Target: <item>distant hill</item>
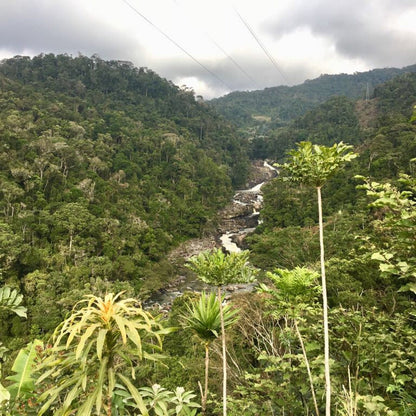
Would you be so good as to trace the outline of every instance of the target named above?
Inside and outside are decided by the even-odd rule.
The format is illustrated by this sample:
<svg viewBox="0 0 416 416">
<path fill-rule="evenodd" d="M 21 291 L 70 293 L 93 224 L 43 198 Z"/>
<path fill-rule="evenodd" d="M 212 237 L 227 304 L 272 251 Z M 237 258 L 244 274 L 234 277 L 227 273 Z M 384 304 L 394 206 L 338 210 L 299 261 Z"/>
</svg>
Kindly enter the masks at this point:
<svg viewBox="0 0 416 416">
<path fill-rule="evenodd" d="M 370 71 L 357 73 L 350 75 L 346 74 L 332 75 L 325 74 L 315 79 L 306 81 L 302 84 L 290 87 L 281 86 L 248 92 L 233 92 L 225 96 L 212 100 L 208 102 L 225 117 L 241 127 L 247 127 L 261 124 L 268 120 L 276 126 L 286 124 L 291 120 L 304 114 L 309 110 L 334 96 L 343 96 L 353 99 L 363 99 L 372 97 L 376 86 L 404 73 L 416 73 L 416 64 L 399 69 L 395 68 L 374 69 Z"/>
<path fill-rule="evenodd" d="M 416 163 L 416 73 L 403 73 L 375 87 L 372 98 L 368 100 L 348 98 L 344 96 L 332 97 L 284 126 L 274 128 L 252 138 L 252 156 L 269 158 L 280 162 L 287 158 L 287 151 L 295 148 L 298 142 L 307 140 L 320 145 L 330 146 L 341 141 L 353 145 L 358 155 L 343 171 L 333 177 L 323 188 L 323 197 L 325 201 L 324 216 L 327 226 L 326 233 L 338 231 L 330 256 L 340 249 L 342 257 L 351 251 L 345 244 L 349 237 L 354 235 L 353 228 L 358 235 L 363 230 L 369 217 L 368 211 L 362 211 L 368 202 L 365 198 L 363 190 L 356 187 L 362 183 L 355 175 L 371 178 L 370 182 L 393 183 L 402 191 L 413 193 L 411 185 L 403 179 L 402 174 L 408 175 L 414 182 Z M 261 213 L 262 225 L 258 228 L 247 246 L 261 265 L 268 264 L 271 269 L 275 267 L 293 267 L 306 260 L 305 252 L 319 258 L 318 236 L 308 237 L 319 219 L 313 190 L 290 182 L 276 179 L 262 188 L 264 203 Z M 377 222 L 389 211 L 398 209 L 393 205 L 378 212 Z M 384 234 L 396 239 L 397 235 L 386 230 Z M 369 211 L 374 214 L 376 210 L 373 206 Z M 342 232 L 341 222 L 347 227 Z M 365 233 L 370 233 L 371 229 L 366 229 Z M 355 242 L 352 238 L 349 245 Z M 389 195 L 386 191 L 386 201 Z"/>
<path fill-rule="evenodd" d="M 283 125 L 271 122 L 262 124 L 246 129 L 250 139 L 250 157 L 254 159 L 261 158 L 268 158 L 274 160 L 281 160 L 285 158 L 287 151 L 295 147 L 297 142 L 308 140 L 318 144 L 331 145 L 339 141 L 343 141 L 353 145 L 360 146 L 367 138 L 372 136 L 380 128 L 409 121 L 412 114 L 413 107 L 416 103 L 416 73 L 403 73 L 375 87 L 371 99 L 356 99 L 341 95 L 332 97 L 308 110 L 302 115 L 297 117 Z M 402 126 L 397 131 L 401 130 Z"/>
</svg>

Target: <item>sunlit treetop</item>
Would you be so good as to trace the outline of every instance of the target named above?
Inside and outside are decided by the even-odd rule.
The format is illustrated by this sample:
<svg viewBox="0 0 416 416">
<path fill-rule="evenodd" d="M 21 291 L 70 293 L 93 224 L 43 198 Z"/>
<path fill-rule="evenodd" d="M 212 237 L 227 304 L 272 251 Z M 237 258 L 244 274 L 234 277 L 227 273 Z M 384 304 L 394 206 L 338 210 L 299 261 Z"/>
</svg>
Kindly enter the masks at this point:
<svg viewBox="0 0 416 416">
<path fill-rule="evenodd" d="M 288 180 L 302 183 L 316 187 L 322 187 L 328 179 L 336 173 L 343 165 L 357 157 L 356 153 L 351 152 L 352 146 L 347 145 L 342 142 L 337 143 L 330 147 L 314 144 L 308 141 L 298 143 L 297 149 L 289 151 L 290 160 L 286 163 L 277 165 L 277 167 L 283 170 L 283 180 Z"/>
</svg>

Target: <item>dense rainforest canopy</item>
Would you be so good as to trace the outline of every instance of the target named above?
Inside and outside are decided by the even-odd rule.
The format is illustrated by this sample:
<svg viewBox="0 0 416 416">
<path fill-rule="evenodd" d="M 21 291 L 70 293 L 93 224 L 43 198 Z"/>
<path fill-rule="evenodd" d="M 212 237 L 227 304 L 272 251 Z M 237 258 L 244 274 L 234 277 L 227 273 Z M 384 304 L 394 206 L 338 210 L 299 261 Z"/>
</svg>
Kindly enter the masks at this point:
<svg viewBox="0 0 416 416">
<path fill-rule="evenodd" d="M 195 415 L 203 398 L 203 414 L 221 415 L 221 357 L 218 301 L 190 292 L 177 298 L 169 312 L 143 310 L 139 302 L 177 276 L 167 254 L 178 244 L 216 230 L 216 212 L 230 200 L 233 190 L 245 184 L 251 159 L 267 159 L 270 163 L 288 160 L 288 152 L 304 141 L 328 147 L 340 142 L 351 144 L 357 156 L 322 186 L 332 387 L 332 415 L 416 415 L 415 305 L 416 295 L 416 180 L 416 67 L 376 70 L 354 75 L 323 76 L 295 87 L 280 87 L 247 93 L 237 93 L 206 103 L 185 87 L 179 88 L 146 68 L 137 68 L 126 62 L 47 54 L 32 58 L 20 56 L 0 62 L 0 306 L 0 395 L 5 415 L 93 414 L 120 415 L 148 414 Z M 242 241 L 252 263 L 258 270 L 258 284 L 252 292 L 233 295 L 226 309 L 232 318 L 227 326 L 228 415 L 324 415 L 325 395 L 318 216 L 314 189 L 278 177 L 262 187 L 264 201 L 257 230 Z M 210 383 L 199 391 L 198 382 Z M 207 351 L 211 361 L 203 366 Z"/>
<path fill-rule="evenodd" d="M 212 105 L 222 114 L 240 126 L 248 127 L 261 124 L 265 121 L 270 121 L 276 125 L 284 125 L 334 96 L 343 96 L 354 100 L 372 97 L 377 86 L 389 80 L 402 74 L 416 72 L 416 64 L 402 68 L 393 68 L 375 69 L 370 71 L 351 74 L 340 74 L 334 75 L 324 74 L 317 78 L 292 87 L 284 86 L 274 87 L 256 91 L 240 91 L 232 92 L 222 97 L 211 100 Z"/>
<path fill-rule="evenodd" d="M 147 279 L 150 287 L 155 288 L 159 285 L 157 274 L 152 274 L 167 250 L 181 240 L 200 235 L 216 210 L 228 200 L 232 187 L 241 184 L 246 178 L 248 162 L 241 144 L 229 124 L 202 102 L 197 102 L 192 92 L 177 87 L 145 68 L 135 69 L 130 63 L 117 61 L 105 62 L 98 58 L 43 55 L 34 58 L 18 57 L 4 61 L 0 66 L 0 133 L 1 137 L 0 176 L 1 208 L 1 266 L 3 283 L 18 283 L 37 308 L 49 311 L 46 322 L 30 322 L 44 331 L 53 328 L 62 317 L 56 299 L 69 306 L 88 285 L 88 291 L 102 280 L 113 282 L 128 282 L 129 287 L 139 291 Z M 44 293 L 46 283 L 52 292 Z M 42 321 L 47 317 L 35 314 Z"/>
</svg>

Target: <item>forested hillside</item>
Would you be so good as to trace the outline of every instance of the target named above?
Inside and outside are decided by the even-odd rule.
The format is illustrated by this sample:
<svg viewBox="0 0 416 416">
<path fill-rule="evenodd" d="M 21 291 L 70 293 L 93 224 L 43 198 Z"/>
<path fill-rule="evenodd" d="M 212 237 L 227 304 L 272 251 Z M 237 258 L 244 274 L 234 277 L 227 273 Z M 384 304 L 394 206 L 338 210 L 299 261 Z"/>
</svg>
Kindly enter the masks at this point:
<svg viewBox="0 0 416 416">
<path fill-rule="evenodd" d="M 285 125 L 291 120 L 304 114 L 309 110 L 326 101 L 333 96 L 344 96 L 351 99 L 362 99 L 373 96 L 374 89 L 379 85 L 401 74 L 416 72 L 416 65 L 400 68 L 393 68 L 375 69 L 370 71 L 352 74 L 322 75 L 316 79 L 308 80 L 301 84 L 291 87 L 281 86 L 255 91 L 245 92 L 237 91 L 210 101 L 213 106 L 222 114 L 240 126 L 261 128 L 262 124 L 269 122 L 276 126 Z"/>
<path fill-rule="evenodd" d="M 81 294 L 105 285 L 143 293 L 157 289 L 171 273 L 164 257 L 169 249 L 182 240 L 201 235 L 214 214 L 230 197 L 232 188 L 245 181 L 248 164 L 242 145 L 228 124 L 203 103 L 197 102 L 192 92 L 181 89 L 146 68 L 135 68 L 130 63 L 114 61 L 106 62 L 98 58 L 44 55 L 32 58 L 18 57 L 3 61 L 0 66 L 0 113 L 1 273 L 1 284 L 18 285 L 27 300 L 31 317 L 26 323 L 33 333 L 49 331 L 56 325 Z M 25 329 L 11 329 L 12 322 L 2 322 L 2 333 L 24 334 Z"/>
<path fill-rule="evenodd" d="M 356 175 L 367 177 L 374 181 L 391 183 L 400 186 L 400 175 L 405 174 L 413 178 L 415 173 L 416 143 L 415 105 L 416 99 L 416 74 L 406 74 L 397 77 L 376 88 L 373 99 L 353 101 L 345 97 L 335 97 L 293 121 L 289 127 L 277 130 L 262 141 L 261 146 L 257 150 L 273 156 L 280 161 L 285 159 L 289 150 L 295 148 L 296 144 L 304 140 L 309 140 L 316 144 L 330 146 L 341 141 L 354 145 L 359 155 L 343 173 L 334 177 L 325 187 L 324 192 L 326 199 L 324 210 L 326 215 L 335 217 L 329 221 L 344 223 L 347 217 L 356 222 L 358 217 L 362 227 L 366 225 L 363 208 L 365 204 L 364 193 L 356 187 L 363 181 L 355 179 Z M 297 189 L 296 185 L 276 180 L 263 188 L 265 204 L 261 214 L 264 221 L 257 231 L 260 240 L 271 230 L 271 235 L 276 236 L 276 228 L 288 234 L 291 227 L 306 227 L 304 231 L 309 234 L 317 220 L 317 212 L 313 198 L 313 191 L 306 189 Z M 282 258 L 270 255 L 275 265 L 287 267 L 297 265 L 300 259 L 287 261 Z M 339 232 L 347 241 L 349 236 L 340 228 Z M 299 230 L 292 230 L 301 240 L 303 237 Z M 274 243 L 285 251 L 285 243 Z M 270 241 L 264 246 L 267 251 L 271 250 Z M 305 256 L 304 250 L 299 250 L 298 255 Z M 346 227 L 353 227 L 347 220 Z M 340 243 L 335 237 L 334 243 Z M 347 249 L 341 245 L 340 250 Z M 295 245 L 301 242 L 296 240 Z"/>
<path fill-rule="evenodd" d="M 290 123 L 288 127 L 278 129 L 261 143 L 263 148 L 252 147 L 281 160 L 288 160 L 287 151 L 296 148 L 296 142 L 307 139 L 318 145 L 332 146 L 341 141 L 352 144 L 358 156 L 322 186 L 326 271 L 328 279 L 329 324 L 333 387 L 338 393 L 339 402 L 334 415 L 416 415 L 414 349 L 410 345 L 416 341 L 414 309 L 416 288 L 416 221 L 415 201 L 416 195 L 415 171 L 416 167 L 416 74 L 404 74 L 376 87 L 373 99 L 355 101 L 345 97 L 334 97 Z M 268 286 L 276 290 L 269 301 L 272 306 L 272 316 L 291 320 L 289 324 L 282 322 L 281 340 L 277 343 L 283 351 L 269 352 L 260 356 L 265 367 L 263 375 L 270 375 L 277 385 L 254 378 L 255 371 L 251 373 L 250 387 L 242 397 L 248 399 L 253 388 L 261 396 L 268 388 L 284 400 L 272 399 L 273 403 L 287 406 L 290 414 L 306 414 L 304 406 L 296 407 L 296 398 L 302 396 L 306 381 L 298 376 L 302 361 L 292 350 L 298 320 L 303 321 L 301 332 L 307 340 L 307 353 L 316 360 L 322 359 L 322 348 L 313 353 L 316 346 L 323 343 L 322 327 L 315 328 L 313 293 L 301 290 L 307 279 L 299 266 L 319 271 L 320 252 L 316 188 L 284 180 L 287 173 L 281 168 L 280 177 L 263 187 L 264 206 L 261 212 L 262 223 L 253 235 L 246 240 L 246 247 L 250 250 L 252 262 L 263 270 L 270 270 Z M 252 400 L 263 413 L 260 401 Z M 319 153 L 314 166 L 320 167 Z M 297 354 L 301 353 L 301 344 L 297 344 Z M 292 359 L 299 360 L 295 367 Z M 306 175 L 314 173 L 314 167 Z"/>
<path fill-rule="evenodd" d="M 296 98 L 288 89 L 287 117 L 262 125 L 253 126 L 230 100 L 228 109 L 243 120 L 236 136 L 235 118 L 226 121 L 208 104 L 196 100 L 192 91 L 181 89 L 146 68 L 135 68 L 129 63 L 90 58 L 46 55 L 33 58 L 17 57 L 0 64 L 0 190 L 1 194 L 0 249 L 0 414 L 5 416 L 100 415 L 253 416 L 270 415 L 403 416 L 416 415 L 415 305 L 416 295 L 416 74 L 410 70 L 376 70 L 353 76 L 325 76 L 299 87 Z M 215 214 L 246 179 L 250 158 L 278 162 L 279 175 L 262 187 L 263 201 L 258 228 L 242 240 L 246 252 L 226 254 L 220 249 L 188 259 L 182 272 L 207 284 L 212 293 L 185 292 L 176 298 L 170 308 L 141 307 L 146 296 L 176 276 L 167 254 L 180 242 L 215 229 Z M 374 82 L 371 98 L 360 95 L 365 83 Z"/>
</svg>

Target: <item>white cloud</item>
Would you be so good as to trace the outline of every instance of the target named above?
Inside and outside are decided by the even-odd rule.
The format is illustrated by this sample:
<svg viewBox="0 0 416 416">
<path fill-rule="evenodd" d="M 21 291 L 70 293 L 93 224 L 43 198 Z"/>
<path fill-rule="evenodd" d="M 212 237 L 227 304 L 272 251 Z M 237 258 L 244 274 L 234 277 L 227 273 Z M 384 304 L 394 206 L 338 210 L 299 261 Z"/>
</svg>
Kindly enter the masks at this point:
<svg viewBox="0 0 416 416">
<path fill-rule="evenodd" d="M 130 60 L 137 66 L 145 66 L 176 83 L 187 83 L 198 93 L 207 98 L 236 89 L 242 90 L 259 89 L 285 83 L 296 84 L 324 73 L 355 72 L 378 67 L 410 65 L 416 63 L 416 2 L 412 0 L 380 0 L 376 1 L 342 0 L 335 2 L 328 0 L 255 0 L 213 0 L 209 2 L 198 0 L 14 0 L 0 2 L 0 59 L 18 54 L 62 53 L 91 55 L 97 53 L 104 59 L 117 59 Z M 285 81 L 247 28 L 242 19 L 251 29 L 287 76 Z M 136 11 L 127 5 L 127 1 Z"/>
</svg>

